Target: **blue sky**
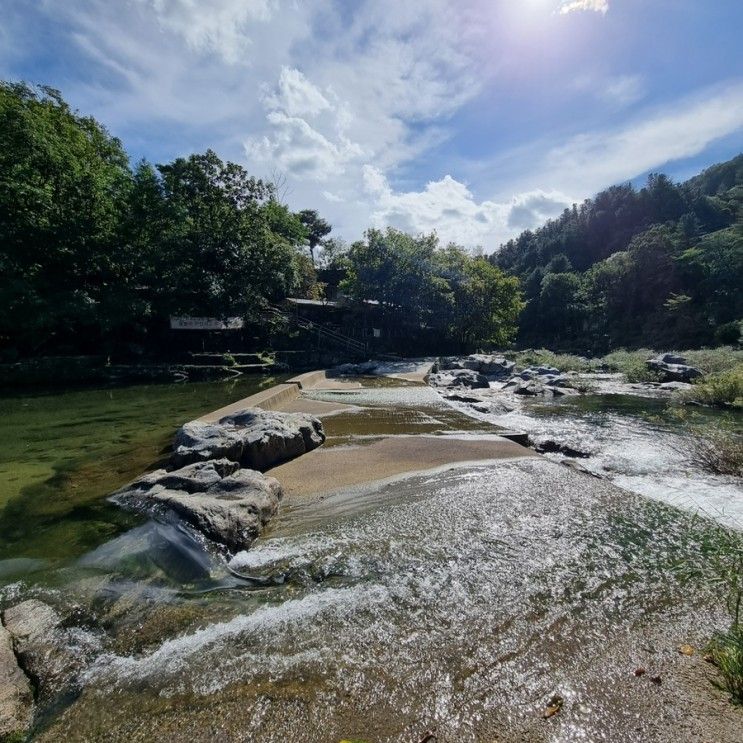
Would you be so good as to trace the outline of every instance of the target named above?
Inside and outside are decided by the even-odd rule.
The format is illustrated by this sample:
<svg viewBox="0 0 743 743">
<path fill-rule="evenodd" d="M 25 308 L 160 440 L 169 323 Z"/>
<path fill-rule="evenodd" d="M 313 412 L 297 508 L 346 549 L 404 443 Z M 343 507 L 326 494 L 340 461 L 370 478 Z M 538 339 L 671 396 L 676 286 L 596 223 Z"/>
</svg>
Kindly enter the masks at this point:
<svg viewBox="0 0 743 743">
<path fill-rule="evenodd" d="M 743 2 L 737 0 L 267 0 L 0 0 L 0 76 L 57 86 L 74 107 L 97 117 L 122 139 L 132 157 L 160 162 L 209 147 L 264 177 L 282 176 L 292 208 L 316 208 L 331 221 L 337 234 L 352 241 L 368 226 L 391 225 L 414 232 L 437 231 L 441 238 L 493 251 L 502 241 L 615 182 L 639 181 L 649 172 L 663 170 L 679 180 L 743 150 Z"/>
</svg>

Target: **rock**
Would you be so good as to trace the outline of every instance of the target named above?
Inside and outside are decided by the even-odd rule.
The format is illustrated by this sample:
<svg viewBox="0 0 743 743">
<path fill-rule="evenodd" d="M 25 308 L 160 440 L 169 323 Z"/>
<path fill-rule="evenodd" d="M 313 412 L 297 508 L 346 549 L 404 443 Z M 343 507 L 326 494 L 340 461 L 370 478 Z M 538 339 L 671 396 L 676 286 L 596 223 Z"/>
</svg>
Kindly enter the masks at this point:
<svg viewBox="0 0 743 743">
<path fill-rule="evenodd" d="M 504 356 L 497 356 L 481 354 L 474 354 L 469 356 L 461 362 L 462 367 L 468 369 L 475 371 L 487 376 L 496 378 L 506 376 L 512 373 L 515 368 L 515 362 L 509 361 Z"/>
<path fill-rule="evenodd" d="M 551 394 L 551 390 L 548 391 L 541 383 L 534 380 L 524 380 L 515 385 L 511 391 L 515 394 L 526 396 L 533 396 Z"/>
<path fill-rule="evenodd" d="M 686 365 L 686 361 L 683 357 L 671 354 L 664 354 L 652 359 L 649 359 L 645 362 L 647 367 L 651 370 L 658 372 L 661 376 L 663 382 L 690 382 L 694 379 L 702 376 L 702 372 L 694 367 Z"/>
<path fill-rule="evenodd" d="M 429 374 L 427 378 L 428 384 L 434 387 L 448 389 L 464 388 L 469 389 L 482 389 L 489 388 L 489 381 L 485 376 L 475 371 L 467 369 L 452 369 Z"/>
<path fill-rule="evenodd" d="M 216 423 L 192 421 L 181 427 L 175 437 L 171 462 L 173 467 L 178 468 L 194 462 L 216 459 L 228 459 L 253 469 L 263 471 L 278 463 L 292 459 L 316 448 L 324 442 L 325 436 L 321 421 L 313 416 L 301 413 L 283 413 L 251 408 L 224 417 Z"/>
<path fill-rule="evenodd" d="M 342 376 L 362 376 L 374 374 L 380 363 L 371 360 L 369 361 L 355 364 L 353 363 L 348 363 L 337 366 L 330 370 L 329 376 L 333 377 Z"/>
<path fill-rule="evenodd" d="M 445 395 L 446 399 L 457 402 L 468 403 L 481 403 L 483 398 L 462 393 L 456 392 Z"/>
<path fill-rule="evenodd" d="M 44 704 L 52 702 L 61 694 L 78 685 L 79 678 L 89 664 L 98 648 L 98 642 L 91 634 L 79 628 L 66 628 L 56 610 L 39 600 L 31 599 L 9 608 L 3 613 L 3 624 L 12 638 L 14 650 L 20 667 L 36 686 L 38 699 Z"/>
<path fill-rule="evenodd" d="M 227 459 L 193 463 L 175 471 L 157 470 L 140 478 L 111 496 L 113 500 L 123 506 L 145 511 L 162 507 L 170 508 L 208 538 L 236 551 L 247 548 L 261 532 L 265 525 L 276 512 L 283 493 L 281 486 L 276 479 L 250 469 L 240 469 L 238 464 Z"/>
<path fill-rule="evenodd" d="M 465 368 L 461 360 L 455 357 L 442 357 L 432 366 L 432 372 L 446 371 L 451 370 L 460 370 Z"/>
<path fill-rule="evenodd" d="M 575 396 L 580 395 L 580 392 L 574 388 L 568 387 L 549 386 L 548 388 L 551 392 L 553 396 Z"/>
<path fill-rule="evenodd" d="M 535 450 L 540 453 L 559 453 L 571 458 L 588 458 L 592 455 L 588 452 L 582 451 L 556 441 L 547 439 L 536 443 Z"/>
<path fill-rule="evenodd" d="M 29 680 L 19 666 L 13 648 L 12 636 L 5 627 L 0 624 L 0 741 L 16 737 L 22 740 L 31 723 L 33 711 L 33 693 Z"/>
<path fill-rule="evenodd" d="M 671 391 L 679 391 L 688 389 L 694 386 L 691 383 L 675 381 L 669 382 L 661 383 L 658 387 L 659 389 Z"/>
</svg>

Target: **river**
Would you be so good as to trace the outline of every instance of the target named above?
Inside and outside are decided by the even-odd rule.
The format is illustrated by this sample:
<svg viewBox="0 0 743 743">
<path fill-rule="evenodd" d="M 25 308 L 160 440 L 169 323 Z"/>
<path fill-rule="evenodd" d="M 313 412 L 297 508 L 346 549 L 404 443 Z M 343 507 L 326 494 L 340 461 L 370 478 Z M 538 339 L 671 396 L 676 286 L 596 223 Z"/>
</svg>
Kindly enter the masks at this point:
<svg viewBox="0 0 743 743">
<path fill-rule="evenodd" d="M 726 532 L 714 522 L 669 505 L 656 493 L 651 499 L 538 457 L 448 468 L 287 505 L 252 549 L 231 557 L 229 567 L 252 578 L 248 583 L 235 578 L 221 556 L 172 522 L 123 523 L 118 516 L 96 517 L 109 526 L 54 552 L 54 568 L 8 578 L 0 596 L 4 602 L 30 596 L 77 602 L 78 632 L 83 632 L 90 661 L 73 694 L 60 694 L 39 718 L 39 740 L 414 741 L 565 741 L 678 741 L 679 707 L 688 738 L 733 743 L 736 734 L 713 719 L 700 657 L 678 660 L 678 643 L 699 645 L 727 621 L 719 583 L 714 582 L 712 559 L 725 556 Z M 527 428 L 537 436 L 573 435 L 573 445 L 592 446 L 593 466 L 613 477 L 637 477 L 635 448 L 675 436 L 673 419 L 664 422 L 665 403 L 597 396 L 556 404 L 529 403 L 490 422 Z M 466 418 L 427 388 L 386 386 L 352 392 L 317 392 L 314 398 L 355 403 L 359 412 L 326 420 L 331 446 L 361 446 L 378 435 L 482 436 L 490 417 Z M 187 417 L 219 405 L 221 392 L 203 389 L 211 400 L 177 397 L 191 393 L 162 389 L 164 411 L 144 460 L 155 462 L 172 428 Z M 49 540 L 41 529 L 16 541 L 15 556 L 49 560 Z M 127 391 L 117 404 L 120 414 L 144 393 L 132 422 L 154 416 L 155 392 Z M 104 448 L 100 432 L 72 472 L 84 472 L 86 463 L 116 457 L 117 439 Z M 74 421 L 89 393 L 91 417 L 109 392 L 70 393 Z M 68 534 L 85 534 L 87 513 L 70 510 L 61 522 Z M 89 498 L 89 507 L 102 508 L 101 496 L 135 473 L 121 471 Z M 560 714 L 546 722 L 540 713 L 555 694 L 564 701 Z M 673 474 L 664 459 L 649 476 Z M 44 402 L 38 402 L 36 425 L 42 425 Z M 46 481 L 46 499 L 54 501 L 54 485 Z M 648 678 L 633 674 L 638 667 L 648 668 Z"/>
</svg>

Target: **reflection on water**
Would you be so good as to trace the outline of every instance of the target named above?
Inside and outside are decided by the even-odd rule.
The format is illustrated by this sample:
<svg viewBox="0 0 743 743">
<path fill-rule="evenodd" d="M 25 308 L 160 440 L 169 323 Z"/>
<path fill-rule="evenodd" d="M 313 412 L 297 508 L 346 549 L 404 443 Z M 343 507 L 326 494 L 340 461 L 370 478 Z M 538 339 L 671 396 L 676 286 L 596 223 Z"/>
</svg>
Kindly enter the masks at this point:
<svg viewBox="0 0 743 743">
<path fill-rule="evenodd" d="M 160 460 L 176 428 L 187 420 L 242 398 L 278 380 L 268 377 L 248 377 L 229 382 L 148 385 L 0 396 L 0 559 L 24 557 L 56 560 L 78 556 L 136 523 L 138 519 L 105 501 L 105 495 L 137 476 Z"/>
</svg>

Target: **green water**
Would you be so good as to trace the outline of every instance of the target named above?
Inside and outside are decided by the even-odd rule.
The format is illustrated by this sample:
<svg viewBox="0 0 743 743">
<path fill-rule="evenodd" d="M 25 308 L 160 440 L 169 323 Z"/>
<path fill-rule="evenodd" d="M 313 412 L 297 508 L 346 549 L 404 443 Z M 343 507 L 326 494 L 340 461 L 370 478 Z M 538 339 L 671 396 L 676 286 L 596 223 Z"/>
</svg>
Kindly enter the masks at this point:
<svg viewBox="0 0 743 743">
<path fill-rule="evenodd" d="M 281 381 L 275 377 L 254 377 L 225 382 L 147 385 L 0 396 L 0 560 L 15 558 L 38 558 L 55 561 L 76 557 L 136 523 L 137 518 L 108 503 L 104 496 L 160 462 L 169 446 L 174 431 L 182 423 Z"/>
</svg>

